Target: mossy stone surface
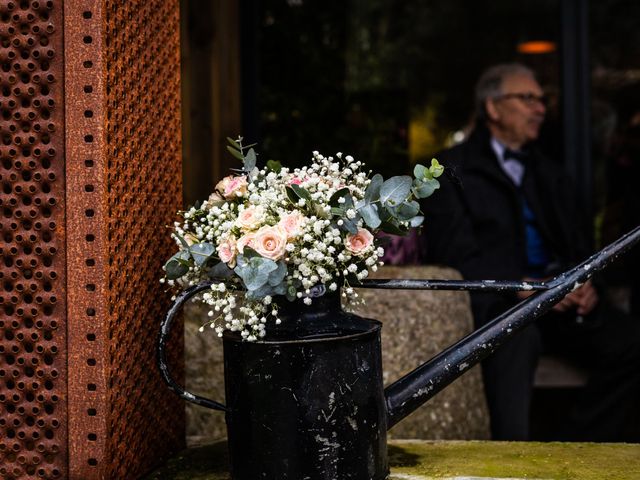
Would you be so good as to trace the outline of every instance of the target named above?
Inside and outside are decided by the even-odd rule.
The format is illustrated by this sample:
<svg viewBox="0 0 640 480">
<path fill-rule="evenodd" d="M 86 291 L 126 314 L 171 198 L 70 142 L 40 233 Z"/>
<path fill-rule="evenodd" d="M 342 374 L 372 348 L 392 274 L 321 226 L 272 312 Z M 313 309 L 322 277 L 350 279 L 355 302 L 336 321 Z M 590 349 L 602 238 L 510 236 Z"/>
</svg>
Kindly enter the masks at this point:
<svg viewBox="0 0 640 480">
<path fill-rule="evenodd" d="M 389 452 L 391 471 L 390 480 L 472 479 L 476 480 L 496 478 L 500 479 L 579 480 L 640 480 L 640 445 L 636 444 L 551 443 L 462 441 L 405 441 L 390 441 Z M 147 477 L 147 480 L 228 480 L 226 443 L 219 443 L 187 449 L 168 461 L 165 466 Z"/>
</svg>

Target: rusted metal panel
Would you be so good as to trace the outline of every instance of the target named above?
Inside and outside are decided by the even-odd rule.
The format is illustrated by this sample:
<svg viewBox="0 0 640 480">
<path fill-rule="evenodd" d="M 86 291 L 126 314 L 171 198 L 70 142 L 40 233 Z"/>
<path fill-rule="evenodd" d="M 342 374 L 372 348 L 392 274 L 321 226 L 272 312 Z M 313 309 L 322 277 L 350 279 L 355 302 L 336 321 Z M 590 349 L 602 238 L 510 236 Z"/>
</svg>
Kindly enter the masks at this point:
<svg viewBox="0 0 640 480">
<path fill-rule="evenodd" d="M 179 50 L 179 1 L 140 2 L 69 0 L 65 4 L 65 51 L 66 55 L 68 260 L 69 284 L 69 460 L 71 480 L 136 478 L 184 443 L 184 406 L 163 387 L 154 366 L 154 329 L 170 301 L 159 285 L 163 259 L 170 255 L 171 246 L 166 229 L 181 201 Z"/>
<path fill-rule="evenodd" d="M 102 1 L 67 1 L 64 5 L 65 37 L 65 56 L 67 219 L 68 324 L 69 376 L 68 380 L 69 444 L 69 479 L 88 479 L 108 478 L 109 466 L 107 460 L 108 428 L 108 373 L 110 366 L 107 329 L 108 319 L 107 241 L 106 224 L 108 220 L 105 191 L 106 147 L 103 125 L 105 121 L 104 105 L 105 75 L 103 57 L 102 14 Z"/>
<path fill-rule="evenodd" d="M 163 295 L 159 283 L 163 263 L 174 247 L 168 239 L 166 226 L 172 224 L 176 210 L 181 204 L 181 186 L 179 4 L 179 0 L 150 0 L 143 2 L 110 1 L 105 2 L 104 18 L 105 22 L 106 117 L 105 132 L 108 161 L 106 167 L 108 222 L 108 292 L 109 320 L 108 327 L 110 368 L 108 461 L 112 467 L 111 478 L 133 478 L 146 471 L 163 456 L 184 443 L 184 406 L 164 386 L 155 366 L 155 327 L 169 305 L 169 295 Z"/>
<path fill-rule="evenodd" d="M 0 0 L 0 207 L 2 211 L 1 229 L 0 304 L 0 478 L 9 480 L 27 478 L 67 478 L 67 402 L 66 331 L 65 212 L 62 1 L 16 1 Z"/>
<path fill-rule="evenodd" d="M 133 2 L 0 0 L 0 207 L 2 211 L 0 290 L 0 477 L 4 479 L 40 478 L 103 479 L 135 478 L 184 441 L 183 406 L 163 387 L 153 365 L 153 347 L 156 325 L 169 300 L 158 287 L 162 261 L 171 248 L 166 229 L 181 201 L 180 162 L 178 1 Z"/>
</svg>

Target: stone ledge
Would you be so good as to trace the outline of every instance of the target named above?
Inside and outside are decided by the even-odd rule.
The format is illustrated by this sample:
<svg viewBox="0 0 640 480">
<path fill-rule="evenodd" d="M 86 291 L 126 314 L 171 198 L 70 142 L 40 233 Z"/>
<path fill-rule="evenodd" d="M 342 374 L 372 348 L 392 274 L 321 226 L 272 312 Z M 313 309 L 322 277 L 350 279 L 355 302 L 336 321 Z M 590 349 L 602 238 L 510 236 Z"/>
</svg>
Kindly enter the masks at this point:
<svg viewBox="0 0 640 480">
<path fill-rule="evenodd" d="M 558 443 L 463 441 L 437 441 L 397 440 L 389 442 L 389 454 L 391 469 L 389 480 L 486 480 L 490 479 L 511 480 L 636 480 L 640 479 L 640 444 Z M 148 476 L 145 480 L 231 480 L 227 470 L 226 443 L 218 443 L 190 448 L 171 458 L 165 466 Z"/>
</svg>

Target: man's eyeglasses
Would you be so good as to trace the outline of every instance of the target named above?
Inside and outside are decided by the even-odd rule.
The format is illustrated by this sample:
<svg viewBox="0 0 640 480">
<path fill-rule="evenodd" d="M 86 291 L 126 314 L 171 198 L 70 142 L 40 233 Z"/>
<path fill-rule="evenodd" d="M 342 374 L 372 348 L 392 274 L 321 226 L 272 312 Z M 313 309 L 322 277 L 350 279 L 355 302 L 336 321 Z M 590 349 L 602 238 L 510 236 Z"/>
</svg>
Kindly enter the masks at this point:
<svg viewBox="0 0 640 480">
<path fill-rule="evenodd" d="M 528 92 L 530 93 L 510 93 L 504 94 L 494 97 L 497 100 L 513 98 L 517 98 L 525 104 L 530 107 L 537 103 L 547 106 L 547 97 L 543 95 L 538 95 Z"/>
</svg>

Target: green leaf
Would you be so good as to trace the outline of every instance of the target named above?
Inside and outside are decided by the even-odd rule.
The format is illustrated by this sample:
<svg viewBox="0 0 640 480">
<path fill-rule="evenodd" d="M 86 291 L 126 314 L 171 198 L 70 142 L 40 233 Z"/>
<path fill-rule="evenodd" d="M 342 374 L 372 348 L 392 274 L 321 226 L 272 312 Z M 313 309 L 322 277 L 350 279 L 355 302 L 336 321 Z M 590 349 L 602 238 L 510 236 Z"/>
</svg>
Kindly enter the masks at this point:
<svg viewBox="0 0 640 480">
<path fill-rule="evenodd" d="M 234 270 L 236 273 L 242 280 L 248 291 L 256 290 L 264 285 L 268 282 L 270 273 L 278 268 L 277 264 L 272 260 L 261 257 L 254 257 L 247 260 L 243 255 L 239 255 L 237 259 L 237 265 Z"/>
<path fill-rule="evenodd" d="M 394 223 L 390 222 L 385 222 L 383 221 L 380 226 L 380 230 L 386 233 L 405 236 L 409 230 Z"/>
<path fill-rule="evenodd" d="M 338 190 L 330 197 L 329 201 L 329 205 L 333 207 L 341 207 L 345 205 L 339 203 L 339 199 L 345 197 L 349 194 L 349 189 L 345 187 Z"/>
<path fill-rule="evenodd" d="M 248 260 L 255 257 L 260 257 L 260 255 L 257 251 L 252 248 L 246 245 L 243 249 L 243 257 Z"/>
<path fill-rule="evenodd" d="M 263 298 L 268 295 L 274 296 L 275 295 L 284 295 L 286 292 L 286 282 L 281 283 L 273 286 L 268 284 L 266 284 L 254 290 L 250 290 L 245 294 L 245 298 L 252 300 L 258 300 Z"/>
<path fill-rule="evenodd" d="M 213 279 L 222 279 L 231 277 L 233 275 L 233 271 L 225 262 L 219 262 L 210 268 L 206 272 L 207 276 Z"/>
<path fill-rule="evenodd" d="M 416 181 L 417 185 L 414 185 L 413 192 L 416 197 L 422 199 L 426 198 L 432 195 L 440 186 L 439 180 L 434 179 L 428 179 L 424 180 Z"/>
<path fill-rule="evenodd" d="M 381 203 L 395 205 L 402 203 L 409 195 L 411 190 L 412 180 L 410 176 L 395 176 L 385 181 L 381 187 L 380 192 L 380 199 Z"/>
<path fill-rule="evenodd" d="M 266 164 L 268 169 L 276 173 L 280 172 L 282 168 L 282 166 L 280 162 L 276 160 L 268 160 Z"/>
<path fill-rule="evenodd" d="M 376 201 L 380 196 L 380 191 L 383 184 L 383 178 L 381 174 L 377 174 L 372 177 L 371 181 L 366 190 L 364 198 L 366 203 L 370 203 Z"/>
<path fill-rule="evenodd" d="M 208 243 L 199 243 L 191 246 L 189 250 L 193 258 L 196 265 L 200 268 L 215 252 L 215 245 Z"/>
<path fill-rule="evenodd" d="M 175 259 L 171 259 L 165 264 L 164 268 L 167 279 L 174 280 L 179 278 L 186 274 L 189 270 L 189 267 L 184 265 Z"/>
<path fill-rule="evenodd" d="M 395 210 L 396 218 L 401 221 L 407 221 L 411 219 L 417 215 L 420 210 L 419 204 L 414 201 L 409 202 L 405 202 L 398 206 Z"/>
<path fill-rule="evenodd" d="M 288 285 L 286 291 L 286 296 L 289 301 L 293 301 L 297 298 L 296 294 L 297 292 L 296 287 L 292 285 Z"/>
<path fill-rule="evenodd" d="M 183 248 L 187 250 L 189 249 L 189 245 L 184 238 L 180 235 L 176 233 L 174 233 L 175 236 L 179 241 L 183 247 Z"/>
<path fill-rule="evenodd" d="M 299 198 L 304 199 L 308 204 L 312 203 L 312 200 L 311 195 L 306 189 L 295 184 L 291 184 L 290 187 L 296 194 Z"/>
<path fill-rule="evenodd" d="M 237 150 L 241 150 L 241 145 L 235 140 L 230 137 L 226 137 L 227 142 L 233 147 Z"/>
<path fill-rule="evenodd" d="M 286 188 L 285 186 L 285 191 L 289 200 L 295 205 L 297 204 L 297 203 L 300 198 L 294 190 L 289 186 L 287 186 Z"/>
<path fill-rule="evenodd" d="M 377 208 L 375 204 L 367 204 L 357 211 L 362 217 L 367 226 L 371 228 L 376 228 L 381 224 L 381 220 L 377 212 Z"/>
<path fill-rule="evenodd" d="M 391 211 L 390 212 L 391 209 L 383 205 L 378 205 L 378 207 L 377 211 L 378 215 L 382 221 L 382 222 L 386 222 L 393 221 L 394 217 Z"/>
<path fill-rule="evenodd" d="M 425 174 L 428 170 L 426 167 L 420 164 L 416 164 L 414 168 L 414 177 L 418 179 L 420 179 L 425 178 Z"/>
<path fill-rule="evenodd" d="M 357 234 L 358 230 L 356 222 L 352 220 L 345 218 L 344 217 L 342 226 L 340 228 L 345 231 L 349 233 L 354 235 Z"/>
<path fill-rule="evenodd" d="M 341 217 L 345 216 L 346 213 L 344 209 L 337 207 L 331 207 L 331 215 Z"/>
<path fill-rule="evenodd" d="M 280 285 L 283 281 L 287 273 L 287 269 L 286 265 L 284 261 L 278 261 L 276 269 L 269 273 L 268 281 L 269 285 L 274 286 Z"/>
<path fill-rule="evenodd" d="M 444 168 L 443 166 L 439 164 L 438 160 L 434 158 L 432 158 L 431 163 L 431 167 L 430 165 L 429 170 L 433 177 L 436 178 L 440 177 L 443 173 L 444 172 Z"/>
<path fill-rule="evenodd" d="M 421 226 L 424 220 L 424 216 L 416 216 L 410 220 L 410 226 L 414 228 Z"/>
<path fill-rule="evenodd" d="M 181 250 L 173 255 L 166 263 L 164 267 L 165 272 L 168 279 L 173 280 L 181 277 L 186 274 L 189 270 L 189 263 L 190 255 L 187 250 Z"/>
<path fill-rule="evenodd" d="M 241 152 L 230 146 L 227 146 L 228 151 L 236 158 L 242 161 L 244 161 L 244 157 Z"/>
<path fill-rule="evenodd" d="M 257 157 L 255 152 L 253 148 L 252 148 L 246 153 L 248 154 L 244 157 L 243 164 L 243 170 L 246 172 L 250 172 L 256 167 Z"/>
</svg>

